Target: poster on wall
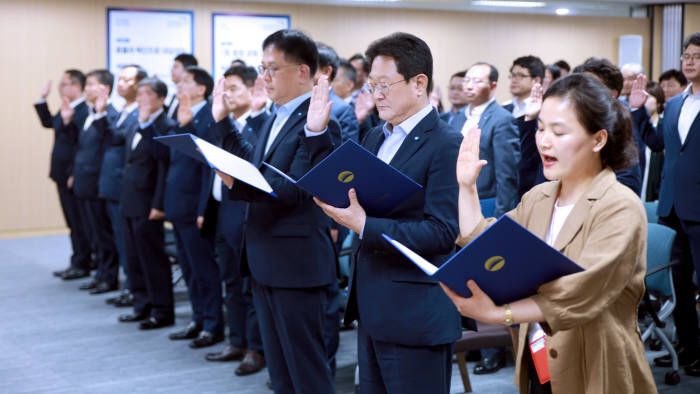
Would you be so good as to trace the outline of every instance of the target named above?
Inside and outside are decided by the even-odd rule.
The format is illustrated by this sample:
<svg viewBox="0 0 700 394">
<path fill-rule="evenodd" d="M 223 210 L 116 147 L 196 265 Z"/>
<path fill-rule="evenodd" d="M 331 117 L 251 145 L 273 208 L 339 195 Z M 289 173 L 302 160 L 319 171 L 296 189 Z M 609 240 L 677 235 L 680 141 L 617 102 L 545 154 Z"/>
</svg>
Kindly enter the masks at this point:
<svg viewBox="0 0 700 394">
<path fill-rule="evenodd" d="M 286 15 L 257 15 L 212 13 L 212 64 L 214 77 L 217 81 L 230 66 L 233 60 L 240 59 L 250 66 L 256 67 L 261 63 L 262 55 L 262 43 L 267 36 L 278 30 L 290 28 L 290 17 Z"/>
<path fill-rule="evenodd" d="M 119 109 L 123 106 L 124 101 L 117 93 L 116 85 L 119 72 L 125 65 L 136 64 L 142 66 L 150 76 L 155 76 L 164 81 L 168 87 L 168 101 L 176 92 L 175 86 L 171 79 L 171 69 L 174 57 L 181 53 L 194 53 L 194 43 L 193 12 L 177 10 L 157 10 L 114 8 L 107 8 L 107 67 L 115 76 L 115 83 L 111 98 L 114 105 Z"/>
</svg>

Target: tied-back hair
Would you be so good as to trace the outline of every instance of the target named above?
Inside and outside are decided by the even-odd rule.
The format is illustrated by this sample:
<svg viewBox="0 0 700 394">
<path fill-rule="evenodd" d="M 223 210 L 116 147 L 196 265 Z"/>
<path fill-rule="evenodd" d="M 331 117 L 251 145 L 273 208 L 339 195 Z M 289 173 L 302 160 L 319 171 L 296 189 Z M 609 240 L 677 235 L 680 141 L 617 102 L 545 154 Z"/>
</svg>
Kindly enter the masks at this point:
<svg viewBox="0 0 700 394">
<path fill-rule="evenodd" d="M 607 142 L 600 152 L 603 165 L 618 170 L 629 168 L 638 161 L 638 156 L 636 144 L 634 140 L 630 111 L 623 106 L 621 102 L 611 96 L 609 89 L 593 76 L 586 74 L 578 74 L 574 73 L 566 76 L 555 81 L 544 95 L 543 100 L 553 97 L 569 100 L 579 122 L 589 134 L 593 135 L 601 129 L 605 129 L 608 135 Z"/>
</svg>

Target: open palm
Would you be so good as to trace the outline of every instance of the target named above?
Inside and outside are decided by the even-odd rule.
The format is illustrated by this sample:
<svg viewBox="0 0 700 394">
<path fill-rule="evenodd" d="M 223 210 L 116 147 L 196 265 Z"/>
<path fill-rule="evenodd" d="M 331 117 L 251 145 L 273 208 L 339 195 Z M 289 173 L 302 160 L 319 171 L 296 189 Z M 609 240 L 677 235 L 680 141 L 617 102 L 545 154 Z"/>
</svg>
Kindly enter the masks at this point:
<svg viewBox="0 0 700 394">
<path fill-rule="evenodd" d="M 482 167 L 487 164 L 487 161 L 479 159 L 479 147 L 481 130 L 475 126 L 467 131 L 461 144 L 457 161 L 457 169 L 456 167 L 457 180 L 460 186 L 470 187 L 475 185 L 477 178 Z"/>
</svg>

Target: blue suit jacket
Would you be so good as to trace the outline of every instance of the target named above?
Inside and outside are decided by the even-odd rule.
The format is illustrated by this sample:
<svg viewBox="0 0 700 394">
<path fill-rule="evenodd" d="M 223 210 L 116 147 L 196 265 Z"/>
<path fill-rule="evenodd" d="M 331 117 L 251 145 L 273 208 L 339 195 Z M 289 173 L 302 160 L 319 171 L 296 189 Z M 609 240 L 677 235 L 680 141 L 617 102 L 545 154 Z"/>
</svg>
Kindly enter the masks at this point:
<svg viewBox="0 0 700 394">
<path fill-rule="evenodd" d="M 166 146 L 153 140 L 153 137 L 167 135 L 176 127 L 176 123 L 163 112 L 155 119 L 153 123 L 144 129 L 139 128 L 137 120 L 136 126 L 131 128 L 126 136 L 125 151 L 125 164 L 120 199 L 120 208 L 123 216 L 130 217 L 147 217 L 152 207 L 164 211 L 163 204 L 166 178 L 170 151 Z M 131 148 L 136 132 L 140 133 L 142 138 L 133 150 Z"/>
<path fill-rule="evenodd" d="M 511 114 L 494 101 L 482 113 L 478 124 L 481 130 L 480 149 L 479 154 L 480 158 L 488 162 L 481 170 L 476 183 L 480 199 L 496 198 L 494 212 L 494 216 L 497 217 L 515 207 L 519 200 L 518 188 L 519 184 L 520 139 L 516 121 Z"/>
<path fill-rule="evenodd" d="M 35 108 L 40 119 L 42 126 L 46 128 L 52 128 L 54 131 L 54 143 L 51 157 L 50 178 L 56 182 L 65 185 L 66 181 L 73 171 L 74 159 L 77 148 L 77 141 L 72 129 L 83 125 L 89 111 L 87 104 L 84 101 L 75 107 L 73 118 L 70 125 L 64 125 L 59 112 L 51 116 L 46 102 L 35 104 Z"/>
<path fill-rule="evenodd" d="M 340 137 L 340 127 L 333 117 L 329 123 L 327 132 L 319 136 L 307 138 L 303 133 L 310 100 L 305 100 L 290 116 L 273 142 L 266 155 L 264 151 L 274 117 L 265 114 L 259 115 L 266 117 L 258 134 L 259 138 L 254 147 L 238 133 L 232 134 L 232 153 L 249 161 L 258 167 L 275 192 L 277 197 L 269 195 L 242 182 L 235 182 L 229 193 L 229 198 L 249 202 L 245 233 L 245 251 L 250 272 L 257 283 L 272 287 L 298 288 L 324 286 L 336 281 L 335 254 L 330 234 L 328 218 L 312 200 L 312 196 L 265 166 L 261 166 L 261 162 L 265 161 L 293 178 L 298 179 L 329 154 Z"/>
<path fill-rule="evenodd" d="M 466 121 L 466 117 L 464 113 L 464 108 L 463 108 L 453 115 L 449 112 L 444 112 L 440 114 L 440 118 L 456 131 L 461 133 L 461 131 Z"/>
<path fill-rule="evenodd" d="M 384 217 L 367 217 L 361 240 L 351 268 L 348 303 L 345 317 L 346 323 L 358 319 L 373 339 L 404 345 L 425 346 L 452 343 L 461 336 L 460 317 L 455 307 L 433 278 L 428 276 L 393 248 L 380 234 L 385 233 L 409 247 L 439 267 L 454 251 L 458 227 L 457 204 L 458 187 L 455 174 L 456 160 L 462 136 L 451 129 L 434 110 L 421 120 L 405 139 L 390 163 L 394 167 L 424 187 Z M 363 143 L 364 147 L 376 154 L 384 140 L 383 128 L 377 127 L 370 131 Z"/>
<path fill-rule="evenodd" d="M 127 135 L 130 131 L 138 126 L 138 111 L 136 108 L 128 115 L 119 127 L 116 125 L 120 116 L 120 113 L 112 120 L 102 132 L 106 133 L 104 136 L 106 143 L 100 174 L 98 186 L 98 192 L 101 197 L 113 201 L 118 202 L 121 194 L 122 176 L 124 170 L 125 158 L 125 143 Z"/>
<path fill-rule="evenodd" d="M 358 143 L 359 139 L 359 130 L 360 126 L 355 114 L 353 107 L 347 103 L 340 97 L 331 91 L 329 98 L 332 103 L 331 111 L 333 116 L 337 119 L 340 125 L 342 142 L 351 139 Z"/>
<path fill-rule="evenodd" d="M 644 107 L 633 112 L 633 116 L 644 142 L 654 151 L 660 151 L 665 149 L 665 154 L 657 214 L 661 217 L 668 217 L 673 209 L 678 217 L 684 220 L 700 221 L 700 116 L 695 117 L 684 143 L 681 143 L 678 127 L 679 116 L 685 97 L 682 93 L 668 101 L 665 108 L 664 116 L 659 122 L 655 130 Z"/>
<path fill-rule="evenodd" d="M 169 221 L 185 223 L 195 223 L 197 216 L 204 216 L 207 202 L 210 192 L 210 167 L 171 148 L 169 166 L 166 180 L 164 205 L 166 216 Z M 213 120 L 210 104 L 206 104 L 197 113 L 189 124 L 183 126 L 179 125 L 173 130 L 174 134 L 190 133 L 211 143 L 216 143 L 211 128 Z"/>
<path fill-rule="evenodd" d="M 85 124 L 75 125 L 72 131 L 78 142 L 73 171 L 74 181 L 73 189 L 75 196 L 81 199 L 93 199 L 98 198 L 98 181 L 104 153 L 107 144 L 104 132 L 102 132 L 118 113 L 111 104 L 106 107 L 106 115 L 100 119 L 94 120 L 85 131 L 83 128 Z"/>
</svg>

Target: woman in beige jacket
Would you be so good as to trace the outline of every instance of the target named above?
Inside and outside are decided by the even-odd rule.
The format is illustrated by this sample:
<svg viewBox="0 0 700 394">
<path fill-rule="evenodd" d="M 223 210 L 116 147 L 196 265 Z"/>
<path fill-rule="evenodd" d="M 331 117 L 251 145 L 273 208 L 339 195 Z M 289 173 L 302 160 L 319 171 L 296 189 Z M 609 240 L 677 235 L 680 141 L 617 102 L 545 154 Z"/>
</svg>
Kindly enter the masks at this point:
<svg viewBox="0 0 700 394">
<path fill-rule="evenodd" d="M 539 287 L 537 294 L 508 305 L 498 306 L 470 280 L 467 284 L 474 296 L 462 298 L 443 285 L 462 315 L 493 324 L 520 324 L 515 381 L 522 393 L 654 393 L 656 389 L 645 354 L 637 322 L 637 309 L 644 292 L 646 244 L 646 217 L 640 198 L 616 180 L 613 170 L 629 167 L 636 155 L 629 114 L 593 76 L 573 74 L 555 82 L 544 96 L 536 139 L 546 178 L 553 181 L 534 187 L 508 215 L 584 268 L 583 272 L 562 277 Z M 478 159 L 479 129 L 473 129 L 464 138 L 457 164 L 460 235 L 456 243 L 463 246 L 487 228 L 495 219 L 482 217 L 475 184 L 480 168 L 487 163 Z M 544 333 L 551 382 L 541 384 L 533 365 L 529 344 L 540 326 Z"/>
</svg>

